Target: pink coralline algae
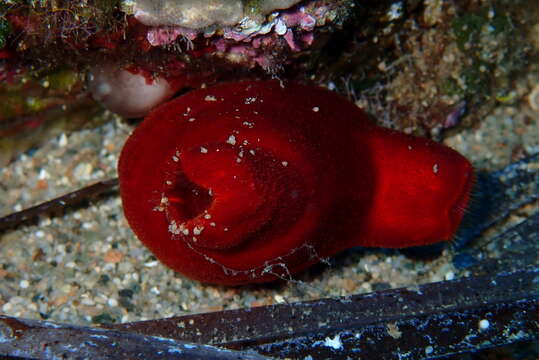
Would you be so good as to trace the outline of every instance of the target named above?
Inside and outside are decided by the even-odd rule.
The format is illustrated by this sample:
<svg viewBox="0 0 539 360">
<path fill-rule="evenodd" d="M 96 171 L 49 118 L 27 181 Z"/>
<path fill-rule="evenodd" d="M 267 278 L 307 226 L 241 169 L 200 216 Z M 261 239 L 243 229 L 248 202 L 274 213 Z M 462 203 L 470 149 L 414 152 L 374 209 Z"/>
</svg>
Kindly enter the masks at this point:
<svg viewBox="0 0 539 360">
<path fill-rule="evenodd" d="M 314 16 L 309 14 L 305 13 L 305 7 L 300 7 L 298 11 L 283 13 L 282 20 L 287 27 L 295 27 L 299 26 L 303 30 L 307 31 L 311 31 L 315 28 L 317 20 Z M 322 13 L 318 11 L 317 13 L 322 16 L 323 12 Z"/>
<path fill-rule="evenodd" d="M 262 22 L 246 17 L 234 26 L 226 26 L 221 29 L 212 28 L 194 29 L 183 26 L 170 25 L 150 26 L 147 32 L 147 40 L 153 46 L 169 46 L 180 40 L 185 40 L 188 50 L 192 49 L 194 41 L 206 38 L 208 44 L 224 57 L 231 55 L 236 56 L 241 56 L 243 61 L 247 60 L 257 64 L 266 69 L 276 62 L 267 49 L 275 48 L 281 41 L 293 52 L 298 52 L 311 46 L 315 39 L 315 29 L 324 25 L 335 18 L 335 12 L 330 10 L 328 4 L 317 1 L 311 1 L 302 6 L 298 6 L 286 10 L 274 11 Z"/>
</svg>

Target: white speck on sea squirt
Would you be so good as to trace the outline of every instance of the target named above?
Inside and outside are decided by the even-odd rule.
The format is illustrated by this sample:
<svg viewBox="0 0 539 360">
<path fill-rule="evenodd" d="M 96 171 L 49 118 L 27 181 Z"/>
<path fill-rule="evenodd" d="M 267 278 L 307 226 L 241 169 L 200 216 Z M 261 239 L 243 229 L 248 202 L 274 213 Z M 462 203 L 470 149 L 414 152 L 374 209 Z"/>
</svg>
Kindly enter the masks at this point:
<svg viewBox="0 0 539 360">
<path fill-rule="evenodd" d="M 236 137 L 234 135 L 230 135 L 227 140 L 226 143 L 230 144 L 231 145 L 235 145 L 236 143 Z"/>
</svg>

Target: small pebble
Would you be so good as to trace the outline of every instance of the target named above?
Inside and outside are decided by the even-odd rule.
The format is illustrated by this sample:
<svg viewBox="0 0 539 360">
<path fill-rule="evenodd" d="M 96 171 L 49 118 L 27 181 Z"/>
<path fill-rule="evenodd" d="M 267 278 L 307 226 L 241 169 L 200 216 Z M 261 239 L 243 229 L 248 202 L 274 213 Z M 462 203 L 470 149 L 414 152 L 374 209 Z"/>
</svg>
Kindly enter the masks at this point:
<svg viewBox="0 0 539 360">
<path fill-rule="evenodd" d="M 123 258 L 123 254 L 118 250 L 114 249 L 108 250 L 104 257 L 104 261 L 107 263 L 111 263 L 115 264 L 120 262 Z"/>
<path fill-rule="evenodd" d="M 483 319 L 479 321 L 478 326 L 480 330 L 485 330 L 489 328 L 490 326 L 490 322 L 488 321 L 489 320 Z"/>
<path fill-rule="evenodd" d="M 73 176 L 78 180 L 84 180 L 89 179 L 93 169 L 92 165 L 87 163 L 80 163 L 74 168 L 73 172 Z"/>
</svg>

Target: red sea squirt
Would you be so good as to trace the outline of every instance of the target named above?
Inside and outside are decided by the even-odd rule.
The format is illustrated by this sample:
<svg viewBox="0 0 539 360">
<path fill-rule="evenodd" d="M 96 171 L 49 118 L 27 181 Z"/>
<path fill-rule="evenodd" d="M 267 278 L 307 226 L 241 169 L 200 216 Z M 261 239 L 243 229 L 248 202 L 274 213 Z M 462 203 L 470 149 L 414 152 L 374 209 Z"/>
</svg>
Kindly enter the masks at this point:
<svg viewBox="0 0 539 360">
<path fill-rule="evenodd" d="M 398 248 L 428 244 L 451 239 L 459 225 L 467 204 L 473 177 L 473 168 L 467 160 L 452 149 L 427 139 L 414 137 L 376 126 L 353 103 L 325 89 L 292 83 L 283 85 L 276 81 L 248 81 L 224 84 L 193 91 L 160 106 L 151 112 L 128 139 L 120 157 L 119 168 L 121 195 L 127 220 L 140 240 L 165 264 L 188 277 L 210 283 L 233 285 L 287 278 L 324 258 L 354 246 Z"/>
</svg>

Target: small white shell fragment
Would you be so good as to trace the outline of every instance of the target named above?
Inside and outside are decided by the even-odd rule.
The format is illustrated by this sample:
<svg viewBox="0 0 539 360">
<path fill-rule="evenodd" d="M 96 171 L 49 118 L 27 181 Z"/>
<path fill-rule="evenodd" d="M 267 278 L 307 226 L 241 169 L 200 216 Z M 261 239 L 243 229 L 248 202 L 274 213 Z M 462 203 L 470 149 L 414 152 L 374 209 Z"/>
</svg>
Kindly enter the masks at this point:
<svg viewBox="0 0 539 360">
<path fill-rule="evenodd" d="M 480 330 L 485 330 L 489 328 L 490 327 L 490 323 L 487 319 L 483 319 L 478 322 L 478 326 Z"/>
</svg>

